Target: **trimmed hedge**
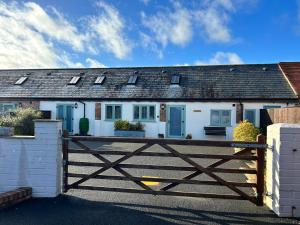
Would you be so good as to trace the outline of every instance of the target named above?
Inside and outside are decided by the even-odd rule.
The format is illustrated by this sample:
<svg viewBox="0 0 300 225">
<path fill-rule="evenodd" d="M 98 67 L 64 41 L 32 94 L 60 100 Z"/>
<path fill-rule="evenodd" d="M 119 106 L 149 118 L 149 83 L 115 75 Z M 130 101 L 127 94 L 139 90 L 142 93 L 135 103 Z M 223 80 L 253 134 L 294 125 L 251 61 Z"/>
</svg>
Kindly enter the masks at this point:
<svg viewBox="0 0 300 225">
<path fill-rule="evenodd" d="M 257 135 L 260 134 L 260 130 L 257 128 L 250 122 L 246 120 L 245 120 L 241 122 L 240 122 L 238 126 L 234 128 L 233 137 L 234 135 L 234 141 L 242 141 L 251 142 L 255 142 L 256 140 Z"/>
</svg>

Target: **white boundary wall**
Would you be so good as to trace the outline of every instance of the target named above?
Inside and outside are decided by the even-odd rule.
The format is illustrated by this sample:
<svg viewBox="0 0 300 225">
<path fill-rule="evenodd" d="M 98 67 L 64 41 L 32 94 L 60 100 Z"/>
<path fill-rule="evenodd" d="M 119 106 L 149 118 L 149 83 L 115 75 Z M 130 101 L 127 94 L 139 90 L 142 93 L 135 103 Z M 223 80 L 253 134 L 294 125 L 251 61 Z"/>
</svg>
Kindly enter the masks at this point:
<svg viewBox="0 0 300 225">
<path fill-rule="evenodd" d="M 284 124 L 280 123 L 269 126 L 267 130 L 267 144 L 273 149 L 268 149 L 266 159 L 267 163 L 266 168 L 266 190 L 267 194 L 266 201 L 267 206 L 273 210 L 278 216 L 285 217 L 300 217 L 300 124 Z"/>
<path fill-rule="evenodd" d="M 35 136 L 33 137 L 16 136 L 0 138 L 0 193 L 13 190 L 15 188 L 28 186 L 33 188 L 33 197 L 54 197 L 61 193 L 62 165 L 61 135 L 62 125 L 60 121 L 46 120 L 37 120 L 35 123 Z"/>
</svg>

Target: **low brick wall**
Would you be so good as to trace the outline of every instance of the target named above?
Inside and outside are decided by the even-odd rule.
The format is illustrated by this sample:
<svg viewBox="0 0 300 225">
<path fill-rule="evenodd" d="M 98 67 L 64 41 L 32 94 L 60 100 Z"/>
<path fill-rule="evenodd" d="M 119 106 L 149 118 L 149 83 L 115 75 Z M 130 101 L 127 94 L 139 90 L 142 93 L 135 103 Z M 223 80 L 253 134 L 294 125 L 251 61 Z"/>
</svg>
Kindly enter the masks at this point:
<svg viewBox="0 0 300 225">
<path fill-rule="evenodd" d="M 300 217 L 300 124 L 284 124 L 275 124 L 268 127 L 267 132 L 267 143 L 271 148 L 268 149 L 266 156 L 266 193 L 267 191 L 266 203 L 278 216 L 287 217 Z"/>
<path fill-rule="evenodd" d="M 62 178 L 61 174 L 62 158 L 62 142 L 61 138 L 62 132 L 62 125 L 61 121 L 41 120 L 35 121 L 35 136 L 23 137 L 25 136 L 0 137 L 0 193 L 11 191 L 20 187 L 32 187 L 33 197 L 54 197 L 61 193 L 61 182 Z"/>
<path fill-rule="evenodd" d="M 32 196 L 32 188 L 28 187 L 23 187 L 12 191 L 0 194 L 0 209 L 6 207 L 11 206 L 31 198 Z"/>
</svg>

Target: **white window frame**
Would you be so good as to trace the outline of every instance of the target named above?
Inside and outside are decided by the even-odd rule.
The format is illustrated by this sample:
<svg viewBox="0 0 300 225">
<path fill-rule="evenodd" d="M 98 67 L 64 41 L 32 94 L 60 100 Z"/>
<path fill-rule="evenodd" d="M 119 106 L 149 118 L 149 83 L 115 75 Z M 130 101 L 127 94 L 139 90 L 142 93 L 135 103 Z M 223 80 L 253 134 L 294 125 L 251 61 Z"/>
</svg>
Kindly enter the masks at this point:
<svg viewBox="0 0 300 225">
<path fill-rule="evenodd" d="M 122 118 L 122 105 L 120 104 L 105 104 L 105 119 L 106 121 L 110 121 L 121 120 Z M 121 112 L 121 117 L 119 118 L 115 118 L 115 108 L 116 106 L 120 106 Z M 108 107 L 111 106 L 112 108 L 112 118 L 107 118 L 107 107 Z"/>
<path fill-rule="evenodd" d="M 231 111 L 233 110 L 219 109 L 212 109 L 210 113 L 210 125 L 213 126 L 228 127 L 232 126 L 231 125 L 231 118 L 232 120 L 231 115 L 232 114 Z M 215 112 L 218 111 L 219 113 L 219 118 L 220 116 L 219 120 L 220 122 L 221 123 L 217 124 L 212 123 L 212 113 Z M 229 123 L 227 124 L 223 123 L 222 116 L 222 115 L 224 111 L 229 112 L 229 118 L 230 116 Z"/>
<path fill-rule="evenodd" d="M 156 107 L 155 105 L 151 105 L 135 104 L 137 105 L 133 105 L 133 121 L 150 122 L 155 122 L 156 120 Z M 142 119 L 142 107 L 147 107 L 147 117 L 146 119 Z M 135 107 L 139 107 L 139 117 L 138 119 L 134 117 Z M 154 107 L 154 119 L 150 118 L 150 107 Z"/>
</svg>

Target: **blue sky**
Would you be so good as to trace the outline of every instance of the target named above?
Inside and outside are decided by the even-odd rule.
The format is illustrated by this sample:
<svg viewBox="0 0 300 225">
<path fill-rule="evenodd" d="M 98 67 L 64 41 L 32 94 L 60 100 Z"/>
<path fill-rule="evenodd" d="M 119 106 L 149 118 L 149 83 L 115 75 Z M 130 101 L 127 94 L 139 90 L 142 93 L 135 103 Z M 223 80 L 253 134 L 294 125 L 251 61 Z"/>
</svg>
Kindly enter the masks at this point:
<svg viewBox="0 0 300 225">
<path fill-rule="evenodd" d="M 38 68 L 77 67 L 102 67 L 188 65 L 219 64 L 268 63 L 283 61 L 299 61 L 300 51 L 300 0 L 192 0 L 188 1 L 172 0 L 107 0 L 103 1 L 83 0 L 62 1 L 52 0 L 28 1 L 0 1 L 0 68 Z"/>
</svg>

